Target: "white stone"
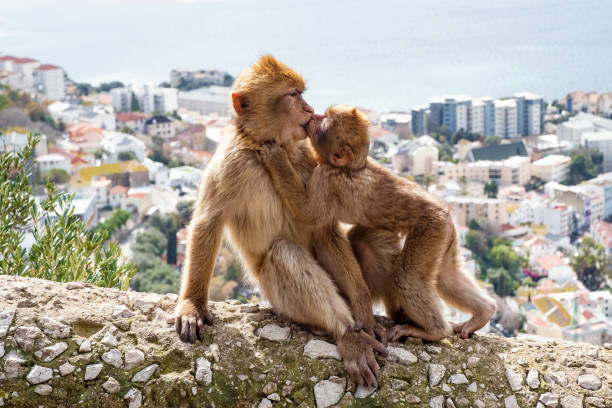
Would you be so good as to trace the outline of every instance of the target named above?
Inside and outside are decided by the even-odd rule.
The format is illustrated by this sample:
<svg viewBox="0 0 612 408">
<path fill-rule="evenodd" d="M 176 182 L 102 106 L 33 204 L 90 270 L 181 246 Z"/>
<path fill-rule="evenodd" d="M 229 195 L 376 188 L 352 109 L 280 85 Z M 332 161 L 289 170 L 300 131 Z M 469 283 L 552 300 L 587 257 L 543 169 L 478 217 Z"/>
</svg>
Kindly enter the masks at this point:
<svg viewBox="0 0 612 408">
<path fill-rule="evenodd" d="M 481 408 L 486 408 L 486 406 L 484 402 L 480 400 L 475 400 L 474 405 L 476 406 L 474 407 Z"/>
<path fill-rule="evenodd" d="M 431 360 L 431 356 L 425 351 L 421 351 L 418 355 L 418 358 L 422 361 L 428 362 Z"/>
<path fill-rule="evenodd" d="M 340 354 L 336 345 L 329 343 L 325 341 L 321 340 L 312 339 L 305 345 L 304 349 L 304 353 L 307 357 L 315 359 L 318 358 L 330 358 L 338 360 L 342 359 Z"/>
<path fill-rule="evenodd" d="M 468 391 L 473 393 L 477 392 L 477 384 L 474 382 L 473 381 L 467 388 Z"/>
<path fill-rule="evenodd" d="M 560 402 L 561 408 L 582 408 L 583 406 L 583 397 L 581 396 L 566 395 L 566 396 L 561 397 Z"/>
<path fill-rule="evenodd" d="M 400 390 L 408 386 L 409 384 L 405 381 L 393 378 L 391 380 L 391 386 L 392 390 Z"/>
<path fill-rule="evenodd" d="M 290 337 L 290 328 L 288 327 L 283 328 L 275 324 L 266 324 L 263 328 L 259 329 L 258 334 L 261 337 L 268 340 L 278 342 L 282 342 L 289 341 Z"/>
<path fill-rule="evenodd" d="M 578 385 L 583 388 L 589 390 L 596 391 L 600 389 L 602 385 L 601 380 L 597 376 L 590 374 L 585 374 L 579 376 L 577 380 Z"/>
<path fill-rule="evenodd" d="M 444 396 L 440 395 L 441 396 L 432 397 L 429 402 L 429 407 L 432 408 L 444 408 Z"/>
<path fill-rule="evenodd" d="M 80 344 L 79 351 L 81 353 L 86 353 L 91 351 L 92 349 L 92 347 L 91 340 L 87 339 L 89 340 L 85 340 Z"/>
<path fill-rule="evenodd" d="M 281 397 L 280 396 L 278 393 L 273 393 L 269 395 L 268 394 L 267 398 L 272 401 L 276 402 L 280 402 Z"/>
<path fill-rule="evenodd" d="M 132 388 L 124 395 L 124 399 L 128 401 L 129 405 L 128 404 L 128 408 L 140 408 L 142 405 L 142 395 L 141 391 L 136 388 Z"/>
<path fill-rule="evenodd" d="M 272 408 L 273 406 L 272 402 L 268 399 L 267 398 L 263 398 L 258 405 L 258 407 L 256 408 Z"/>
<path fill-rule="evenodd" d="M 215 362 L 219 362 L 220 360 L 219 347 L 217 343 L 212 343 L 209 348 L 210 351 L 213 357 L 213 359 Z"/>
<path fill-rule="evenodd" d="M 515 392 L 518 391 L 522 388 L 523 378 L 522 376 L 510 368 L 506 368 L 506 377 L 510 385 L 511 390 Z"/>
<path fill-rule="evenodd" d="M 540 395 L 539 402 L 540 402 L 546 406 L 551 407 L 557 407 L 558 405 L 559 399 L 559 395 L 554 393 L 548 392 L 547 392 Z"/>
<path fill-rule="evenodd" d="M 249 377 L 246 375 L 244 375 L 240 374 L 242 375 L 237 375 L 237 377 L 240 381 L 244 381 L 248 379 Z"/>
<path fill-rule="evenodd" d="M 555 372 L 548 372 L 544 374 L 544 380 L 549 383 L 553 383 L 553 382 L 563 387 L 564 387 L 568 384 L 568 380 L 565 372 L 561 371 L 557 371 Z"/>
<path fill-rule="evenodd" d="M 213 374 L 211 368 L 211 364 L 206 358 L 202 357 L 196 360 L 196 382 L 207 385 L 211 383 Z"/>
<path fill-rule="evenodd" d="M 429 364 L 428 367 L 429 384 L 432 388 L 439 384 L 444 376 L 446 369 L 445 365 L 439 364 Z"/>
<path fill-rule="evenodd" d="M 75 369 L 75 367 L 69 363 L 67 362 L 59 366 L 59 371 L 61 376 L 65 376 L 71 374 Z"/>
<path fill-rule="evenodd" d="M 103 364 L 97 363 L 99 364 L 92 364 L 87 366 L 85 371 L 84 380 L 93 380 L 97 378 L 103 368 Z"/>
<path fill-rule="evenodd" d="M 53 377 L 53 371 L 51 368 L 43 367 L 36 365 L 34 365 L 28 374 L 26 379 L 30 384 L 34 385 L 42 383 L 47 381 Z"/>
<path fill-rule="evenodd" d="M 520 408 L 517 402 L 515 395 L 510 395 L 504 399 L 504 404 L 505 408 Z"/>
<path fill-rule="evenodd" d="M 112 313 L 112 317 L 115 318 L 128 318 L 134 316 L 134 314 L 127 306 L 120 304 L 122 305 L 117 305 L 114 309 Z"/>
<path fill-rule="evenodd" d="M 263 387 L 262 392 L 265 394 L 269 394 L 273 393 L 277 391 L 277 384 L 273 382 L 269 382 Z"/>
<path fill-rule="evenodd" d="M 585 399 L 585 403 L 592 405 L 598 408 L 606 408 L 606 402 L 603 398 L 597 397 L 586 397 Z"/>
<path fill-rule="evenodd" d="M 354 397 L 358 399 L 364 398 L 370 395 L 375 391 L 376 391 L 376 387 L 370 387 L 366 386 L 358 385 L 356 390 L 354 394 Z"/>
<path fill-rule="evenodd" d="M 158 364 L 152 364 L 143 369 L 134 375 L 131 380 L 133 382 L 147 382 L 154 373 L 159 366 Z"/>
<path fill-rule="evenodd" d="M 457 384 L 455 385 L 462 384 L 468 384 L 469 382 L 464 374 L 454 374 L 450 376 L 448 380 L 448 383 L 453 384 Z"/>
<path fill-rule="evenodd" d="M 425 350 L 429 353 L 438 354 L 441 352 L 441 347 L 430 344 L 425 346 Z"/>
<path fill-rule="evenodd" d="M 468 358 L 467 363 L 467 368 L 473 368 L 478 366 L 480 361 L 480 358 L 478 357 L 472 356 Z"/>
<path fill-rule="evenodd" d="M 116 336 L 115 337 L 114 332 L 116 332 L 116 327 L 115 330 L 109 330 L 106 334 L 101 341 L 101 343 L 109 347 L 116 347 L 118 343 Z"/>
<path fill-rule="evenodd" d="M 443 392 L 450 393 L 452 390 L 452 388 L 447 384 L 446 383 L 442 383 L 441 387 Z"/>
<path fill-rule="evenodd" d="M 235 299 L 226 299 L 225 302 L 226 303 L 230 305 L 234 305 L 235 306 L 240 305 L 243 303 L 239 300 Z"/>
<path fill-rule="evenodd" d="M 325 408 L 336 404 L 343 396 L 345 388 L 345 380 L 335 376 L 331 376 L 328 380 L 324 380 L 318 383 L 314 387 L 315 400 L 317 408 Z"/>
<path fill-rule="evenodd" d="M 404 365 L 409 365 L 417 362 L 418 360 L 414 354 L 409 351 L 399 347 L 388 346 L 387 349 L 388 355 L 387 359 L 391 361 L 397 362 Z"/>
<path fill-rule="evenodd" d="M 52 388 L 50 385 L 46 384 L 40 384 L 34 388 L 34 392 L 40 395 L 45 396 L 50 395 L 52 392 Z"/>
<path fill-rule="evenodd" d="M 0 338 L 2 338 L 6 335 L 14 317 L 15 313 L 15 309 L 9 309 L 2 312 L 0 312 Z"/>
<path fill-rule="evenodd" d="M 144 362 L 144 353 L 140 350 L 135 348 L 131 348 L 125 351 L 125 368 L 129 370 L 130 369 L 135 367 Z"/>
<path fill-rule="evenodd" d="M 54 338 L 61 339 L 66 338 L 70 336 L 70 327 L 56 320 L 46 317 L 40 317 L 37 321 L 39 326 L 43 328 L 43 332 L 48 335 Z"/>
<path fill-rule="evenodd" d="M 456 407 L 454 403 L 451 398 L 447 398 L 445 406 L 445 408 L 456 408 Z"/>
<path fill-rule="evenodd" d="M 2 358 L 4 356 L 5 352 L 4 342 L 0 342 L 0 358 Z"/>
<path fill-rule="evenodd" d="M 53 360 L 62 353 L 68 348 L 67 343 L 61 342 L 44 348 L 36 352 L 35 355 L 38 360 L 45 362 L 49 362 Z"/>
<path fill-rule="evenodd" d="M 102 360 L 106 363 L 116 368 L 120 368 L 123 366 L 122 353 L 117 349 L 112 349 L 102 354 Z"/>
<path fill-rule="evenodd" d="M 257 304 L 244 304 L 240 306 L 240 311 L 244 313 L 254 313 L 258 311 L 259 311 L 259 305 Z"/>
<path fill-rule="evenodd" d="M 405 396 L 405 402 L 411 404 L 416 404 L 421 402 L 420 398 L 417 396 L 413 394 L 409 394 Z"/>
<path fill-rule="evenodd" d="M 21 365 L 27 362 L 14 350 L 11 350 L 5 358 L 4 369 L 6 375 L 9 379 L 21 377 L 27 370 L 27 369 Z"/>
<path fill-rule="evenodd" d="M 109 377 L 106 382 L 102 384 L 102 386 L 106 392 L 113 394 L 113 393 L 117 393 L 120 389 L 120 384 L 115 378 L 111 377 Z"/>
<path fill-rule="evenodd" d="M 42 337 L 42 331 L 38 327 L 34 326 L 21 326 L 17 327 L 14 333 L 14 338 L 17 343 L 24 351 L 29 352 L 33 350 L 36 340 Z"/>
<path fill-rule="evenodd" d="M 539 371 L 534 369 L 530 369 L 527 374 L 526 381 L 527 385 L 532 389 L 536 389 L 539 388 L 540 384 L 539 375 Z"/>
</svg>

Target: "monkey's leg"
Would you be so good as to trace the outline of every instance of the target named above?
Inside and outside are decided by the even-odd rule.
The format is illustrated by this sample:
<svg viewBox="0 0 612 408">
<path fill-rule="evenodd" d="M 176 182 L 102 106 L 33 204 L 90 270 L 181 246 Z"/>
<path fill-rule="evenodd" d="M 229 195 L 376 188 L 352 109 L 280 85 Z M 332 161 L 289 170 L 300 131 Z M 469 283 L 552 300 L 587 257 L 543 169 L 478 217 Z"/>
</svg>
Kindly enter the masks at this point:
<svg viewBox="0 0 612 408">
<path fill-rule="evenodd" d="M 495 312 L 496 306 L 494 300 L 489 297 L 478 285 L 475 279 L 460 266 L 458 247 L 456 239 L 454 226 L 451 220 L 451 242 L 445 254 L 440 267 L 440 275 L 437 284 L 439 293 L 448 305 L 472 314 L 472 317 L 467 321 L 460 324 L 453 325 L 453 329 L 455 333 L 460 333 L 462 338 L 467 338 L 472 333 L 486 325 Z"/>
<path fill-rule="evenodd" d="M 351 248 L 350 242 L 340 230 L 338 225 L 334 223 L 313 233 L 313 245 L 317 260 L 332 279 L 342 295 L 348 299 L 355 323 L 355 330 L 362 329 L 373 337 L 379 339 L 381 347 L 386 344 L 387 334 L 387 329 L 374 319 L 372 304 L 372 297 L 369 289 L 365 282 L 360 266 Z"/>
<path fill-rule="evenodd" d="M 324 329 L 333 336 L 337 343 L 347 371 L 354 382 L 363 385 L 375 385 L 379 368 L 370 345 L 363 342 L 358 334 L 353 330 L 354 322 L 350 309 L 327 274 L 308 252 L 291 242 L 280 240 L 272 244 L 261 265 L 259 280 L 259 284 L 264 294 L 276 310 L 298 323 L 313 325 Z"/>
</svg>

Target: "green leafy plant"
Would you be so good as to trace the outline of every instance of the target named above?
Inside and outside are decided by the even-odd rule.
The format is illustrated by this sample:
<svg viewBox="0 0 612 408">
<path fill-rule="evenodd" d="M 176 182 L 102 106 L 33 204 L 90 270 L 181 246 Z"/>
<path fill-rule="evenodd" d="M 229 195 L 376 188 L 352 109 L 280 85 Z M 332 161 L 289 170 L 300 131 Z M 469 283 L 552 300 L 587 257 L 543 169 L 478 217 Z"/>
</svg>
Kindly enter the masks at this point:
<svg viewBox="0 0 612 408">
<path fill-rule="evenodd" d="M 33 193 L 31 183 L 31 162 L 34 148 L 39 139 L 37 135 L 30 135 L 26 146 L 19 152 L 0 152 L 0 273 L 46 279 L 63 282 L 76 281 L 86 281 L 98 286 L 120 288 L 127 291 L 130 279 L 135 271 L 135 267 L 123 261 L 120 246 L 115 242 L 107 241 L 108 236 L 106 232 L 88 232 L 83 221 L 74 214 L 73 195 L 57 192 L 53 183 L 48 182 L 46 196 L 38 202 Z M 27 234 L 31 234 L 31 247 L 28 249 L 24 242 Z M 4 136 L 0 132 L 0 140 Z"/>
</svg>

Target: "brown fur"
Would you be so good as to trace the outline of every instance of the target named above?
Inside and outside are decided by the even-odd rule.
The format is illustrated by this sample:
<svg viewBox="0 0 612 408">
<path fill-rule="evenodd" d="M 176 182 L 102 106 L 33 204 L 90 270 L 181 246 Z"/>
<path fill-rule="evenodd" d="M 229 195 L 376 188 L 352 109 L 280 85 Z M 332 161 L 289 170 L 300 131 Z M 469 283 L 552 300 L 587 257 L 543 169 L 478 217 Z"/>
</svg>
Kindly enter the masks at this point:
<svg viewBox="0 0 612 408">
<path fill-rule="evenodd" d="M 236 114 L 213 158 L 204 171 L 194 212 L 189 228 L 186 259 L 179 299 L 175 314 L 175 325 L 181 340 L 193 342 L 203 337 L 204 324 L 212 324 L 212 316 L 207 307 L 209 285 L 216 256 L 224 229 L 228 231 L 231 242 L 240 254 L 249 272 L 276 310 L 297 322 L 322 328 L 336 339 L 353 380 L 361 384 L 373 384 L 374 368 L 367 363 L 373 359 L 372 347 L 361 341 L 368 336 L 356 336 L 353 330 L 355 323 L 350 309 L 331 277 L 317 262 L 313 255 L 313 234 L 285 208 L 257 154 L 264 142 L 273 141 L 285 147 L 287 158 L 301 183 L 307 182 L 316 163 L 308 144 L 301 140 L 305 138 L 307 129 L 312 129 L 313 109 L 300 97 L 305 85 L 303 79 L 288 67 L 266 55 L 243 73 L 234 84 L 231 101 Z M 330 268 L 341 269 L 348 265 L 359 272 L 359 267 L 346 238 L 339 234 L 331 234 L 317 244 L 317 251 Z M 364 352 L 357 354 L 345 352 L 357 349 Z M 368 291 L 361 277 L 363 291 Z"/>
<path fill-rule="evenodd" d="M 312 137 L 312 143 L 318 155 L 319 162 L 308 184 L 304 184 L 296 175 L 282 149 L 267 144 L 262 155 L 277 189 L 300 220 L 314 229 L 336 220 L 355 225 L 348 235 L 373 298 L 382 300 L 389 315 L 398 323 L 407 323 L 393 328 L 390 336 L 395 340 L 402 336 L 418 337 L 428 340 L 439 340 L 451 334 L 453 328 L 444 318 L 438 294 L 449 304 L 471 313 L 473 317 L 468 322 L 453 327 L 464 337 L 485 325 L 495 311 L 495 303 L 479 289 L 475 281 L 460 268 L 455 230 L 446 205 L 414 183 L 396 176 L 367 156 L 369 145 L 368 120 L 354 108 L 334 106 L 327 110 L 327 117 Z M 400 245 L 400 236 L 405 237 L 404 245 Z"/>
</svg>

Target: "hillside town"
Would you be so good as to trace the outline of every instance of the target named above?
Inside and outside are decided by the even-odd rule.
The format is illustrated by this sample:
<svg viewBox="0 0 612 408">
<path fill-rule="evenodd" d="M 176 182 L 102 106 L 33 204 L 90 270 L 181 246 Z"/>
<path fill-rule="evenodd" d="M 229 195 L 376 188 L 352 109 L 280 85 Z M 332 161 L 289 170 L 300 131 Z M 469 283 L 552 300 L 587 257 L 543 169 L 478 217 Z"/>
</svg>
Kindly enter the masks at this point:
<svg viewBox="0 0 612 408">
<path fill-rule="evenodd" d="M 404 112 L 377 112 L 361 107 L 371 122 L 371 156 L 400 176 L 413 180 L 448 203 L 452 209 L 465 266 L 498 301 L 498 314 L 483 330 L 506 336 L 537 336 L 602 344 L 612 342 L 612 129 L 612 93 L 573 91 L 551 102 L 529 91 L 501 97 L 439 96 Z M 170 71 L 168 80 L 157 84 L 102 83 L 98 86 L 73 81 L 62 67 L 32 58 L 0 54 L 0 149 L 4 152 L 24 150 L 30 133 L 38 131 L 41 140 L 35 150 L 32 180 L 43 195 L 46 180 L 52 180 L 60 190 L 73 194 L 74 215 L 82 219 L 88 229 L 105 228 L 121 245 L 127 261 L 138 264 L 131 288 L 139 291 L 176 292 L 186 248 L 186 229 L 191 205 L 196 198 L 199 178 L 223 137 L 223 130 L 230 120 L 228 98 L 233 76 L 222 70 Z M 240 261 L 225 244 L 218 255 L 210 296 L 214 301 L 234 297 L 247 300 L 259 293 L 242 282 Z M 448 307 L 449 320 L 463 320 L 468 317 Z M 25 247 L 31 241 L 26 232 Z"/>
</svg>

